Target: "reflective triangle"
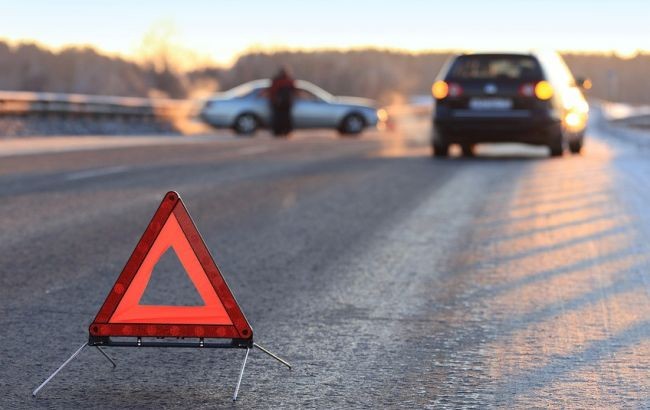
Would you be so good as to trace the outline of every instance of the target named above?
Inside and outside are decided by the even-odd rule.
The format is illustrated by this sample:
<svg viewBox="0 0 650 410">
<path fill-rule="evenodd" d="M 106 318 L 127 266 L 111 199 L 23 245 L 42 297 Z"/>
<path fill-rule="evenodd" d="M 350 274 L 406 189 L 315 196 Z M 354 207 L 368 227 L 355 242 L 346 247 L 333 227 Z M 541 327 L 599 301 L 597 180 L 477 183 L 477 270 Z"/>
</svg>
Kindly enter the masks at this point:
<svg viewBox="0 0 650 410">
<path fill-rule="evenodd" d="M 165 196 L 157 211 L 90 327 L 90 336 L 101 336 L 211 337 L 241 339 L 252 339 L 252 330 L 212 258 L 178 194 L 170 191 Z M 200 306 L 146 305 L 140 303 L 155 266 L 166 251 L 171 247 L 174 251 L 204 303 Z"/>
</svg>

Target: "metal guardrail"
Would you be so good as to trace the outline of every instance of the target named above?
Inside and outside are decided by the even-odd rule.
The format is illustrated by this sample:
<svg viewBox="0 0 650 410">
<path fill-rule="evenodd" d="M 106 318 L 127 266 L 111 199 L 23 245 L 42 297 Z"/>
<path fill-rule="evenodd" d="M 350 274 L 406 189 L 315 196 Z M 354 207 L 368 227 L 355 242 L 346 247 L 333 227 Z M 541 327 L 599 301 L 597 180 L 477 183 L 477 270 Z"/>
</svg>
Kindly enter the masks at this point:
<svg viewBox="0 0 650 410">
<path fill-rule="evenodd" d="M 636 105 L 596 100 L 591 103 L 597 102 L 600 106 L 605 118 L 610 121 L 622 121 L 634 118 L 650 117 L 650 105 Z"/>
<path fill-rule="evenodd" d="M 609 125 L 626 128 L 630 130 L 634 130 L 645 131 L 650 130 L 650 105 L 633 105 L 629 104 L 604 101 L 592 101 L 592 104 L 599 107 L 602 117 Z"/>
<path fill-rule="evenodd" d="M 196 102 L 190 100 L 156 99 L 141 98 L 57 93 L 0 91 L 0 115 L 16 115 L 20 116 L 33 115 L 82 116 L 94 116 L 154 118 L 176 118 L 180 116 L 187 115 L 196 107 Z"/>
</svg>

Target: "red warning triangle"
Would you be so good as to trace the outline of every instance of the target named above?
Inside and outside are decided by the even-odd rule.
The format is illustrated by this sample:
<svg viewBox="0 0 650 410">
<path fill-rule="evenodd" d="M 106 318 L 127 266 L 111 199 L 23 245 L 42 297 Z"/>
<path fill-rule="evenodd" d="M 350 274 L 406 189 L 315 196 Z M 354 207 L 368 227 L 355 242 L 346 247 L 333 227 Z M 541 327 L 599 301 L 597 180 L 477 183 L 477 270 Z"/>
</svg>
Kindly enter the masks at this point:
<svg viewBox="0 0 650 410">
<path fill-rule="evenodd" d="M 252 330 L 221 274 L 177 192 L 168 192 L 159 207 L 89 329 L 91 337 L 117 337 L 124 336 L 224 338 L 237 339 L 252 339 Z M 144 305 L 140 303 L 154 268 L 164 253 L 170 248 L 174 251 L 204 303 L 200 306 Z"/>
</svg>

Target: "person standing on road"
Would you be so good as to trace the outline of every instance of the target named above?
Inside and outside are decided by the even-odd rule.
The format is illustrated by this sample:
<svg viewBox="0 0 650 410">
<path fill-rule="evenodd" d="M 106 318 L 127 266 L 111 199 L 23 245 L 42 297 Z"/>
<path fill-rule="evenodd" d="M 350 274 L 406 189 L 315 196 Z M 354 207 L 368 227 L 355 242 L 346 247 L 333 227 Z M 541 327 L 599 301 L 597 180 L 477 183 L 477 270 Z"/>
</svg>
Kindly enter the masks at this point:
<svg viewBox="0 0 650 410">
<path fill-rule="evenodd" d="M 291 116 L 295 87 L 294 81 L 287 67 L 281 68 L 273 79 L 269 92 L 269 98 L 272 115 L 272 131 L 275 136 L 287 136 L 293 129 Z"/>
</svg>

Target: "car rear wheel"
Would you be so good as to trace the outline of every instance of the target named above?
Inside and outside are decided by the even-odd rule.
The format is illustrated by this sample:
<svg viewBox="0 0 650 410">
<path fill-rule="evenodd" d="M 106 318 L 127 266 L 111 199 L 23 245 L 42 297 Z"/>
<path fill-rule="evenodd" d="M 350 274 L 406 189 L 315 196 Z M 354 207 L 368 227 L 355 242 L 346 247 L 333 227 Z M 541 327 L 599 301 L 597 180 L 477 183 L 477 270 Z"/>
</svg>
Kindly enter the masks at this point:
<svg viewBox="0 0 650 410">
<path fill-rule="evenodd" d="M 356 135 L 360 134 L 363 130 L 365 126 L 365 121 L 360 115 L 356 114 L 350 114 L 345 117 L 342 121 L 339 127 L 339 132 L 343 135 Z"/>
<path fill-rule="evenodd" d="M 475 148 L 473 144 L 462 144 L 461 146 L 462 154 L 463 156 L 468 157 L 473 157 L 474 155 L 474 148 Z"/>
<path fill-rule="evenodd" d="M 552 141 L 549 145 L 550 153 L 551 157 L 559 157 L 563 155 L 564 146 L 563 143 L 563 136 L 561 131 L 557 133 L 556 134 Z"/>
<path fill-rule="evenodd" d="M 234 131 L 239 135 L 251 136 L 256 132 L 259 127 L 259 122 L 255 115 L 250 113 L 246 113 L 238 116 L 235 121 L 233 127 Z"/>
<path fill-rule="evenodd" d="M 449 152 L 449 145 L 438 141 L 433 140 L 431 144 L 432 152 L 431 150 L 432 156 L 433 157 L 447 157 Z"/>
<path fill-rule="evenodd" d="M 581 138 L 577 138 L 579 139 L 571 140 L 569 143 L 569 149 L 572 154 L 578 154 L 581 152 L 583 145 L 583 139 Z"/>
</svg>

